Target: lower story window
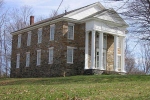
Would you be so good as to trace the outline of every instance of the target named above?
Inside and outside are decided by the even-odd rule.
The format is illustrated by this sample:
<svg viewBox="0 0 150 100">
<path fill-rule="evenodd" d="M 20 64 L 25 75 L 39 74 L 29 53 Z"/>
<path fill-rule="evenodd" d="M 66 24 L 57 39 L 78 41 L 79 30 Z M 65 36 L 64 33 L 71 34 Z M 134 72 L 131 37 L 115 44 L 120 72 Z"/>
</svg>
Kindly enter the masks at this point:
<svg viewBox="0 0 150 100">
<path fill-rule="evenodd" d="M 19 68 L 20 66 L 20 54 L 17 54 L 17 59 L 16 64 L 16 68 Z"/>
<path fill-rule="evenodd" d="M 53 62 L 53 47 L 49 48 L 49 64 L 52 64 Z"/>
<path fill-rule="evenodd" d="M 41 50 L 37 50 L 37 65 L 40 65 L 41 63 Z"/>
<path fill-rule="evenodd" d="M 73 64 L 73 49 L 75 48 L 71 47 L 67 47 L 67 63 L 69 63 Z"/>
<path fill-rule="evenodd" d="M 118 54 L 118 67 L 120 70 L 121 66 L 121 56 L 122 55 Z"/>
</svg>

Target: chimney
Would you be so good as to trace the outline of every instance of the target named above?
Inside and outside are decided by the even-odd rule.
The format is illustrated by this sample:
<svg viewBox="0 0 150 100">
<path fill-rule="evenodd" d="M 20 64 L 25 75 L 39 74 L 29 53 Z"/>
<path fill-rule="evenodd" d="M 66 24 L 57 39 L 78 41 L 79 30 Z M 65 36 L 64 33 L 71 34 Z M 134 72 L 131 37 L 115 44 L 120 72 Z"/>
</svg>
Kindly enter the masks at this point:
<svg viewBox="0 0 150 100">
<path fill-rule="evenodd" d="M 34 23 L 34 16 L 30 16 L 30 25 L 33 25 Z"/>
</svg>

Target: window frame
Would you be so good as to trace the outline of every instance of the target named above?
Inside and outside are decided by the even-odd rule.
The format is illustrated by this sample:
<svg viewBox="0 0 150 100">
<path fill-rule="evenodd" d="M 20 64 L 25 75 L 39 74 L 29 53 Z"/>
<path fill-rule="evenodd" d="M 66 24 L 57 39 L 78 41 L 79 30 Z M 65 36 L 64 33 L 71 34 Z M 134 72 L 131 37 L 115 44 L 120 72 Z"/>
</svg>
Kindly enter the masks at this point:
<svg viewBox="0 0 150 100">
<path fill-rule="evenodd" d="M 27 41 L 27 46 L 30 46 L 31 44 L 31 35 L 32 35 L 31 31 L 28 32 Z"/>
<path fill-rule="evenodd" d="M 48 64 L 53 64 L 54 54 L 54 47 L 51 47 L 47 49 L 49 50 L 48 53 L 49 53 L 48 60 Z M 52 57 L 51 56 L 51 52 L 52 52 Z M 51 61 L 51 57 L 52 59 Z M 52 50 L 52 51 L 51 51 L 51 50 Z"/>
<path fill-rule="evenodd" d="M 42 43 L 42 28 L 39 28 L 38 31 L 38 44 L 41 43 Z"/>
<path fill-rule="evenodd" d="M 16 68 L 19 68 L 20 66 L 20 53 L 17 54 L 16 64 Z"/>
<path fill-rule="evenodd" d="M 74 61 L 73 57 L 74 59 L 74 47 L 67 46 L 67 63 L 69 64 L 73 64 L 73 59 Z M 72 61 L 70 61 L 72 62 L 68 61 L 68 55 L 69 57 L 68 53 L 68 49 L 71 50 L 72 50 L 72 56 L 71 54 Z"/>
<path fill-rule="evenodd" d="M 55 24 L 51 24 L 53 25 L 50 25 L 50 41 L 53 41 L 55 38 Z M 54 29 L 53 32 L 54 32 L 52 36 L 52 29 Z M 53 35 L 53 39 L 52 37 Z"/>
<path fill-rule="evenodd" d="M 19 34 L 18 37 L 18 42 L 17 47 L 20 48 L 21 46 L 21 38 L 22 34 Z"/>
<path fill-rule="evenodd" d="M 118 37 L 118 43 L 117 48 L 121 48 L 121 39 L 122 38 Z"/>
<path fill-rule="evenodd" d="M 37 66 L 41 65 L 41 50 L 37 50 L 37 64 L 36 62 Z"/>
<path fill-rule="evenodd" d="M 70 40 L 74 40 L 74 25 L 76 25 L 72 23 L 68 23 L 68 33 L 67 38 Z M 72 26 L 73 28 L 72 33 L 73 31 L 72 36 L 71 38 L 69 34 L 70 33 L 69 30 L 69 26 Z"/>
<path fill-rule="evenodd" d="M 30 65 L 30 52 L 26 52 L 26 67 L 29 67 Z"/>
<path fill-rule="evenodd" d="M 118 59 L 118 69 L 121 69 L 121 54 L 119 54 L 117 55 Z M 119 60 L 120 57 L 120 62 Z"/>
</svg>

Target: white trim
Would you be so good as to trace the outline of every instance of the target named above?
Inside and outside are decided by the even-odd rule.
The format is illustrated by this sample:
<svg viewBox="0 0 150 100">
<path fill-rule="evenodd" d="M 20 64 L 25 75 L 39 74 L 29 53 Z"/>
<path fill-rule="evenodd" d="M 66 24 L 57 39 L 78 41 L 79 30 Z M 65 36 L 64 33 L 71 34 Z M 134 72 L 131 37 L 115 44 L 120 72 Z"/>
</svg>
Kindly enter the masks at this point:
<svg viewBox="0 0 150 100">
<path fill-rule="evenodd" d="M 29 67 L 30 66 L 30 52 L 26 52 L 26 67 Z M 27 58 L 28 56 L 29 58 Z"/>
<path fill-rule="evenodd" d="M 48 47 L 49 53 L 48 60 L 48 64 L 53 64 L 54 52 L 54 47 L 50 47 L 49 49 Z M 50 52 L 52 49 L 52 59 L 50 59 L 51 57 Z"/>
<path fill-rule="evenodd" d="M 103 50 L 104 44 L 103 46 L 104 42 L 103 44 L 104 40 L 103 37 L 104 39 L 104 34 L 105 33 L 101 32 L 99 34 L 99 68 L 100 70 L 104 70 L 103 61 Z"/>
<path fill-rule="evenodd" d="M 89 68 L 88 63 L 88 62 L 89 58 L 88 60 L 89 55 L 88 51 L 89 47 L 89 32 L 86 32 L 85 35 L 85 65 L 84 69 L 88 69 Z"/>
<path fill-rule="evenodd" d="M 92 45 L 91 46 L 91 69 L 94 69 L 95 67 L 95 37 L 96 31 L 94 29 L 92 32 L 92 36 L 91 39 L 92 37 L 91 41 Z"/>
<path fill-rule="evenodd" d="M 116 35 L 114 35 L 114 71 L 118 72 L 118 36 Z"/>
<path fill-rule="evenodd" d="M 125 52 L 124 54 L 125 50 L 124 52 L 125 44 L 125 37 L 121 37 L 121 72 L 125 72 L 123 73 L 127 72 L 125 70 Z"/>
<path fill-rule="evenodd" d="M 17 54 L 16 64 L 16 68 L 19 68 L 20 66 L 20 54 L 21 53 Z"/>
<path fill-rule="evenodd" d="M 51 24 L 53 25 L 50 25 L 50 41 L 53 41 L 55 38 L 55 24 Z M 51 29 L 54 29 L 54 33 L 53 36 L 54 36 L 52 40 L 52 36 L 51 33 L 52 35 L 51 31 L 52 33 Z"/>
<path fill-rule="evenodd" d="M 71 47 L 67 46 L 67 63 L 69 64 L 73 64 L 74 52 L 74 47 Z M 68 49 L 72 50 L 72 56 L 71 54 L 72 57 L 72 61 L 70 62 L 68 62 Z"/>
<path fill-rule="evenodd" d="M 37 66 L 41 65 L 41 50 L 37 50 Z"/>
<path fill-rule="evenodd" d="M 76 25 L 72 23 L 68 23 L 68 28 L 67 39 L 72 40 L 74 40 L 74 25 Z M 72 33 L 73 31 L 72 36 L 73 37 L 69 37 L 69 27 L 70 26 L 73 28 Z"/>
</svg>

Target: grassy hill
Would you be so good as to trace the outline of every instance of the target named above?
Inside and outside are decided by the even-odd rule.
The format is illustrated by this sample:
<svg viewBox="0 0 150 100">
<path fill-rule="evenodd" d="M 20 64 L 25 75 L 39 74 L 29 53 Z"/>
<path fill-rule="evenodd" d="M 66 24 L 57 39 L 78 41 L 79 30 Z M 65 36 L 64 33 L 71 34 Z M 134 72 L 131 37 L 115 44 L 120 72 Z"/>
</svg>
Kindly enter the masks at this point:
<svg viewBox="0 0 150 100">
<path fill-rule="evenodd" d="M 116 75 L 95 75 L 91 76 L 75 76 L 69 77 L 49 78 L 12 78 L 0 79 L 0 100 L 125 100 L 150 100 L 150 76 L 132 76 L 124 75 L 126 76 Z"/>
</svg>

